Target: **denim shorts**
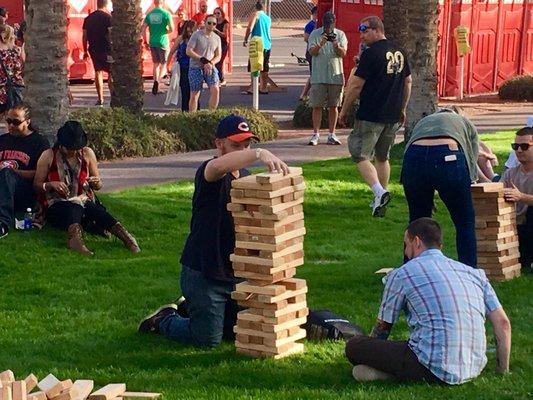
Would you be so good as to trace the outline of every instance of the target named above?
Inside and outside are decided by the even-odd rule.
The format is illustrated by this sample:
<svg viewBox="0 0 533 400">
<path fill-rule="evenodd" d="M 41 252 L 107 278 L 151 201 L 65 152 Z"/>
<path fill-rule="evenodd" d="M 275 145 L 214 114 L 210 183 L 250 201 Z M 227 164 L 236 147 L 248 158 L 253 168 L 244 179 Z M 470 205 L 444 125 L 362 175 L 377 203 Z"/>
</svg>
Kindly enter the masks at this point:
<svg viewBox="0 0 533 400">
<path fill-rule="evenodd" d="M 206 75 L 203 70 L 204 69 L 189 67 L 189 76 L 190 92 L 200 92 L 204 81 L 209 87 L 218 85 L 219 80 L 218 71 L 214 65 L 213 67 L 211 75 Z"/>
</svg>

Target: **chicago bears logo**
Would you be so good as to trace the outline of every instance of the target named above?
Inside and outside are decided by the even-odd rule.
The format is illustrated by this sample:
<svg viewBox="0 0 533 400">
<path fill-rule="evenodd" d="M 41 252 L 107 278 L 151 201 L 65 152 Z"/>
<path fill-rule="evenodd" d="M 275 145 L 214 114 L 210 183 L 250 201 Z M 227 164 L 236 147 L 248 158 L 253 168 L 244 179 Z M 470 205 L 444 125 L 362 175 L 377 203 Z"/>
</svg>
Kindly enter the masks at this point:
<svg viewBox="0 0 533 400">
<path fill-rule="evenodd" d="M 246 132 L 250 130 L 250 129 L 247 123 L 245 122 L 241 122 L 240 124 L 239 122 L 238 129 L 241 131 Z"/>
</svg>

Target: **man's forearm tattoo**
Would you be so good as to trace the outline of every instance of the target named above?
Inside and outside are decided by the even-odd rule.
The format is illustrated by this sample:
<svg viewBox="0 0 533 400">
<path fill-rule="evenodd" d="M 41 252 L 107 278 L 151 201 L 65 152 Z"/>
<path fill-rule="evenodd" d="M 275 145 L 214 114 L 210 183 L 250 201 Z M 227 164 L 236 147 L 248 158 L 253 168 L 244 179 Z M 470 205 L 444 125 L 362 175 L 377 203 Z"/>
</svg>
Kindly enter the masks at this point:
<svg viewBox="0 0 533 400">
<path fill-rule="evenodd" d="M 391 328 L 391 324 L 385 322 L 379 321 L 378 321 L 371 331 L 370 336 L 376 338 L 385 340 L 389 337 Z"/>
</svg>

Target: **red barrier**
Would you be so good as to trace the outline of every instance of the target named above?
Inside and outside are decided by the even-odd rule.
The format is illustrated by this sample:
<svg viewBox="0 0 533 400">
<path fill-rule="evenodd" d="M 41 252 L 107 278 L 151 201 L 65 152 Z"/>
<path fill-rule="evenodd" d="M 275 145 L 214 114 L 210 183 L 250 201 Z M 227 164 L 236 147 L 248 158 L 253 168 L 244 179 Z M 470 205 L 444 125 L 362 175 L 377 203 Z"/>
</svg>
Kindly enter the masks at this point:
<svg viewBox="0 0 533 400">
<path fill-rule="evenodd" d="M 439 0 L 439 6 L 437 67 L 439 96 L 456 96 L 459 84 L 459 64 L 453 32 L 459 24 L 469 27 L 472 52 L 465 58 L 465 90 L 467 94 L 494 92 L 506 80 L 518 74 L 533 73 L 533 19 L 532 0 Z M 353 68 L 353 57 L 358 53 L 360 40 L 357 28 L 359 22 L 364 16 L 375 15 L 382 17 L 383 0 L 319 0 L 319 19 L 327 9 L 333 9 L 337 17 L 337 27 L 346 33 L 349 43 L 347 56 L 344 61 L 345 75 Z"/>
<path fill-rule="evenodd" d="M 84 19 L 88 14 L 96 9 L 96 0 L 68 0 L 68 58 L 67 63 L 70 79 L 90 79 L 94 78 L 94 72 L 92 64 L 90 60 L 83 60 L 82 28 Z M 183 7 L 186 13 L 188 19 L 198 12 L 200 0 L 166 0 L 166 6 L 173 16 L 175 24 L 179 19 L 176 14 L 179 8 Z M 0 6 L 5 6 L 9 12 L 9 23 L 15 23 L 23 20 L 23 6 L 24 0 L 9 0 L 9 4 L 4 4 L 6 0 L 0 0 Z M 222 7 L 230 24 L 230 39 L 232 33 L 232 20 L 233 9 L 231 0 L 207 0 L 208 6 L 208 11 L 212 12 L 214 8 L 218 6 Z M 143 76 L 152 76 L 152 65 L 150 52 L 144 49 L 142 58 L 143 62 Z M 230 40 L 230 46 L 225 64 L 225 68 L 227 72 L 231 73 L 232 69 L 232 44 Z M 143 17 L 153 6 L 153 0 L 141 0 L 141 5 L 143 12 Z M 170 34 L 173 41 L 177 32 Z"/>
</svg>

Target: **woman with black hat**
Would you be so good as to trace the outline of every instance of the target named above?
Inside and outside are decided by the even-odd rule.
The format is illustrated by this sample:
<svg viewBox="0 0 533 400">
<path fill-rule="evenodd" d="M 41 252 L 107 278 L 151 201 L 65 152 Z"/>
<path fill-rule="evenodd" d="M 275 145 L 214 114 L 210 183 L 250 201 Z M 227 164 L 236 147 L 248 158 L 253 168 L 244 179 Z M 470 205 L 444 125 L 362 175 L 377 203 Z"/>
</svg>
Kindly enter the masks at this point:
<svg viewBox="0 0 533 400">
<path fill-rule="evenodd" d="M 83 231 L 82 224 L 90 223 L 94 224 L 104 232 L 109 232 L 119 238 L 127 248 L 136 253 L 141 251 L 134 237 L 114 218 L 107 211 L 96 199 L 93 191 L 101 189 L 102 185 L 99 174 L 95 152 L 87 145 L 87 136 L 80 123 L 76 121 L 68 121 L 58 130 L 56 143 L 53 148 L 44 152 L 38 162 L 34 182 L 34 188 L 37 193 L 41 193 L 41 201 L 46 213 L 46 217 L 50 224 L 60 229 L 67 230 L 69 235 L 68 247 L 85 255 L 93 254 L 85 245 L 82 235 Z"/>
</svg>

